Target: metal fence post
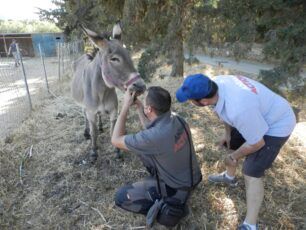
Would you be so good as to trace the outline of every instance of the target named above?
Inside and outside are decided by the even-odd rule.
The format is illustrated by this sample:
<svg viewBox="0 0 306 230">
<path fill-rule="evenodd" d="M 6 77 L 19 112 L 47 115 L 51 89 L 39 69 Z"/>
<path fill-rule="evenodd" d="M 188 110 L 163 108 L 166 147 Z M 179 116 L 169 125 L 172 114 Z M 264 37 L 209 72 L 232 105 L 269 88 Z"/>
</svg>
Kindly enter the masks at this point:
<svg viewBox="0 0 306 230">
<path fill-rule="evenodd" d="M 61 80 L 61 62 L 60 47 L 60 42 L 57 43 L 58 47 L 58 80 Z"/>
<path fill-rule="evenodd" d="M 62 73 L 64 77 L 65 74 L 65 43 L 62 43 L 61 46 L 61 54 L 62 68 Z"/>
<path fill-rule="evenodd" d="M 41 58 L 42 63 L 44 71 L 45 81 L 47 90 L 49 93 L 49 88 L 47 75 L 45 66 L 44 57 L 42 52 L 40 42 L 38 45 L 39 51 Z"/>
<path fill-rule="evenodd" d="M 72 63 L 72 62 L 73 58 L 72 60 L 71 49 L 71 43 L 68 43 L 68 63 Z M 67 70 L 70 71 L 70 69 Z"/>
<path fill-rule="evenodd" d="M 20 52 L 19 46 L 20 45 L 16 44 L 17 52 L 17 57 L 20 61 L 22 69 L 25 85 L 26 90 L 29 103 L 30 110 L 32 111 L 33 107 L 32 109 L 32 103 L 30 94 L 28 86 L 26 74 L 23 62 L 21 53 Z"/>
</svg>

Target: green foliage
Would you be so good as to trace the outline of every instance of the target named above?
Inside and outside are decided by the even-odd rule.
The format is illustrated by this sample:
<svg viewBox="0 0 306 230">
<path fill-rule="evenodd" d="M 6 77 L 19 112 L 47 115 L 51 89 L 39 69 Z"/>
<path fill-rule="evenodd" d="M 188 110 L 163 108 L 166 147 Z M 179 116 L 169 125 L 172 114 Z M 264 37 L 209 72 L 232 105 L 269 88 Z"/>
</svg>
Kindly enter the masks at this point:
<svg viewBox="0 0 306 230">
<path fill-rule="evenodd" d="M 114 22 L 118 19 L 122 19 L 123 25 L 123 42 L 129 46 L 138 47 L 144 44 L 151 44 L 143 54 L 140 65 L 141 70 L 147 79 L 153 72 L 155 54 L 163 54 L 171 61 L 173 69 L 173 75 L 181 75 L 183 63 L 182 54 L 182 47 L 183 41 L 191 55 L 198 47 L 206 48 L 208 46 L 218 47 L 226 43 L 230 43 L 237 60 L 244 58 L 246 53 L 250 50 L 254 42 L 264 44 L 264 53 L 268 61 L 277 61 L 278 66 L 275 70 L 261 73 L 260 78 L 272 88 L 280 86 L 289 86 L 294 89 L 302 84 L 299 75 L 300 69 L 306 62 L 306 0 L 272 0 L 268 1 L 264 0 L 171 0 L 167 1 L 157 0 L 58 0 L 53 0 L 59 8 L 51 11 L 41 10 L 41 17 L 55 22 L 58 27 L 64 30 L 66 34 L 73 36 L 80 36 L 81 32 L 78 28 L 80 23 L 94 30 L 110 30 Z M 155 45 L 159 49 L 155 53 Z M 151 70 L 146 72 L 145 67 Z M 147 67 L 144 63 L 150 63 Z"/>
<path fill-rule="evenodd" d="M 61 32 L 61 30 L 53 23 L 45 21 L 31 20 L 0 20 L 0 33 L 34 33 L 38 32 L 42 33 L 51 32 Z"/>
<path fill-rule="evenodd" d="M 191 55 L 189 57 L 185 59 L 185 62 L 189 65 L 195 64 L 199 64 L 200 62 L 195 56 Z"/>
<path fill-rule="evenodd" d="M 140 74 L 141 77 L 146 81 L 150 81 L 159 65 L 157 61 L 158 56 L 160 52 L 160 46 L 157 44 L 159 43 L 152 43 L 142 54 L 138 64 L 138 70 Z"/>
<path fill-rule="evenodd" d="M 277 61 L 278 65 L 274 70 L 261 72 L 260 77 L 264 83 L 275 90 L 279 91 L 279 87 L 284 86 L 294 89 L 298 88 L 304 84 L 299 74 L 302 66 L 306 63 L 306 1 L 300 0 L 289 1 L 277 0 L 266 1 L 264 0 L 224 0 L 216 2 L 208 1 L 204 1 L 193 6 L 192 10 L 193 14 L 193 18 L 190 24 L 190 37 L 186 37 L 187 46 L 190 52 L 197 47 L 205 47 L 206 44 L 217 47 L 225 42 L 233 44 L 232 50 L 237 60 L 241 59 L 251 47 L 253 42 L 264 44 L 264 54 L 268 62 L 270 60 Z"/>
<path fill-rule="evenodd" d="M 264 53 L 266 55 L 267 59 L 272 58 L 279 60 L 280 64 L 276 69 L 264 74 L 260 74 L 261 79 L 265 82 L 270 82 L 269 86 L 272 84 L 269 78 L 274 78 L 273 84 L 284 85 L 290 86 L 291 89 L 296 90 L 302 85 L 305 84 L 299 74 L 301 68 L 306 62 L 306 1 L 283 1 L 276 0 L 260 5 L 263 13 L 259 20 L 258 20 L 262 30 L 266 32 L 264 39 L 265 44 Z M 279 77 L 272 77 L 276 74 Z"/>
<path fill-rule="evenodd" d="M 110 1 L 106 0 L 67 0 L 63 1 L 55 0 L 51 0 L 58 8 L 51 10 L 46 10 L 40 9 L 40 18 L 56 23 L 57 26 L 62 29 L 67 36 L 72 37 L 79 37 L 82 33 L 80 29 L 80 24 L 93 30 L 97 32 L 103 32 L 110 31 L 114 22 L 121 18 L 122 18 L 122 12 L 124 4 L 123 5 L 124 1 L 118 0 L 114 0 Z"/>
<path fill-rule="evenodd" d="M 279 94 L 283 95 L 283 94 L 279 87 L 279 79 L 282 79 L 286 77 L 282 74 L 282 72 L 280 68 L 276 68 L 273 70 L 264 70 L 260 71 L 260 73 L 259 78 L 262 83 L 268 86 L 269 86 L 270 89 Z"/>
<path fill-rule="evenodd" d="M 238 61 L 244 58 L 245 58 L 246 53 L 251 49 L 252 45 L 251 43 L 244 43 L 238 42 L 234 42 L 231 48 L 232 52 L 234 55 L 236 61 Z"/>
<path fill-rule="evenodd" d="M 149 0 L 138 0 L 134 1 L 125 1 L 125 4 L 123 13 L 124 31 L 126 39 L 128 44 L 135 45 L 151 42 L 155 43 L 157 39 L 160 42 L 162 42 L 162 37 L 163 39 L 167 32 L 167 27 L 171 18 L 169 16 L 169 4 L 167 1 Z"/>
</svg>

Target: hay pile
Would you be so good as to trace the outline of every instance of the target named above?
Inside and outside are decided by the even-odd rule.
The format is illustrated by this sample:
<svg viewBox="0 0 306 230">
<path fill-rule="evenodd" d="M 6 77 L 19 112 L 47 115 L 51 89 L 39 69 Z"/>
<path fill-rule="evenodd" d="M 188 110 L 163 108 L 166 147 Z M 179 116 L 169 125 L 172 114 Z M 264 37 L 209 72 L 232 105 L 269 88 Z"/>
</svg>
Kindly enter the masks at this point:
<svg viewBox="0 0 306 230">
<path fill-rule="evenodd" d="M 89 142 L 83 138 L 83 128 L 84 122 L 81 110 L 71 99 L 68 81 L 56 91 L 56 95 L 62 95 L 55 98 L 49 98 L 8 138 L 0 143 L 0 229 L 144 229 L 145 217 L 122 211 L 114 206 L 113 198 L 117 188 L 129 182 L 138 180 L 147 174 L 133 153 L 124 153 L 124 161 L 115 160 L 114 148 L 110 144 L 108 117 L 104 119 L 104 133 L 100 134 L 98 143 L 99 149 L 99 158 L 94 166 L 80 165 L 76 163 L 88 152 Z M 245 192 L 242 178 L 238 187 L 233 189 L 211 185 L 207 181 L 207 176 L 212 173 L 223 171 L 222 156 L 225 152 L 217 148 L 215 143 L 223 130 L 223 126 L 208 108 L 196 108 L 188 104 L 181 105 L 174 101 L 173 110 L 185 117 L 191 127 L 196 150 L 200 163 L 204 179 L 193 194 L 190 200 L 190 215 L 180 223 L 177 229 L 234 229 L 243 219 L 245 212 Z M 267 172 L 265 183 L 266 194 L 263 206 L 260 213 L 260 227 L 271 229 L 300 229 L 305 228 L 306 204 L 305 177 L 305 147 L 294 136 L 285 147 L 276 161 L 273 168 Z M 166 76 L 170 70 L 167 66 L 158 70 L 156 77 L 152 82 L 169 90 L 173 97 L 175 92 L 182 79 L 165 78 L 160 80 L 159 75 Z M 213 75 L 216 69 L 202 65 L 192 66 L 186 66 L 186 74 L 200 72 Z M 141 128 L 135 112 L 130 112 L 127 126 L 128 132 L 135 132 Z M 19 167 L 22 161 L 24 170 L 20 173 Z M 153 228 L 160 229 L 166 229 L 158 224 Z M 31 149 L 32 156 L 25 158 L 25 154 L 29 154 Z M 123 98 L 121 92 L 118 98 Z M 239 170 L 238 176 L 242 176 Z"/>
</svg>

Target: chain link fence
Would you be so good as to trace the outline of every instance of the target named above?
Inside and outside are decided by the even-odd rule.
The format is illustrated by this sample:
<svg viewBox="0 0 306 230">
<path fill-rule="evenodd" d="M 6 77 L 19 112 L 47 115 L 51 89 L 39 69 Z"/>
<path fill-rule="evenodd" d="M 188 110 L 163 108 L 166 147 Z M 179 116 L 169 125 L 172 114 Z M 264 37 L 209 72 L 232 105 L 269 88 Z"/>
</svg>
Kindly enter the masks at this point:
<svg viewBox="0 0 306 230">
<path fill-rule="evenodd" d="M 9 135 L 12 130 L 18 127 L 18 125 L 30 115 L 34 107 L 41 104 L 44 97 L 44 95 L 54 95 L 53 89 L 54 89 L 68 76 L 72 76 L 72 62 L 80 56 L 83 52 L 83 45 L 82 41 L 72 41 L 74 42 L 61 43 L 57 43 L 56 57 L 46 57 L 44 54 L 44 49 L 39 45 L 39 57 L 30 58 L 22 56 L 17 44 L 17 54 L 15 53 L 13 57 L 0 57 L 0 139 L 4 138 Z"/>
</svg>

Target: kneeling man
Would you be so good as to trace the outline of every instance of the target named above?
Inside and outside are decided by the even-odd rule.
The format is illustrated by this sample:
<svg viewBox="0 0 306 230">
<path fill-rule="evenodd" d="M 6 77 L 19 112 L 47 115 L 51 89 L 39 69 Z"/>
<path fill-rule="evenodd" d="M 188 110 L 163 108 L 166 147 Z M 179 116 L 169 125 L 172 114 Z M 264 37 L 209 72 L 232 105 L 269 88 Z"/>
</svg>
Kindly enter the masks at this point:
<svg viewBox="0 0 306 230">
<path fill-rule="evenodd" d="M 150 87 L 145 94 L 144 102 L 143 104 L 128 92 L 125 93 L 123 105 L 115 126 L 112 137 L 112 143 L 114 146 L 124 150 L 128 150 L 138 155 L 150 174 L 150 176 L 140 181 L 124 186 L 117 191 L 115 199 L 115 204 L 125 210 L 146 215 L 153 205 L 159 202 L 161 206 L 158 214 L 156 218 L 159 223 L 167 226 L 175 226 L 179 220 L 188 214 L 186 204 L 188 198 L 191 190 L 200 182 L 202 177 L 196 157 L 189 127 L 184 119 L 175 114 L 170 112 L 171 102 L 171 97 L 168 91 L 160 87 Z M 132 104 L 136 104 L 140 121 L 145 129 L 135 134 L 126 135 L 125 129 L 126 120 L 129 109 Z"/>
</svg>

